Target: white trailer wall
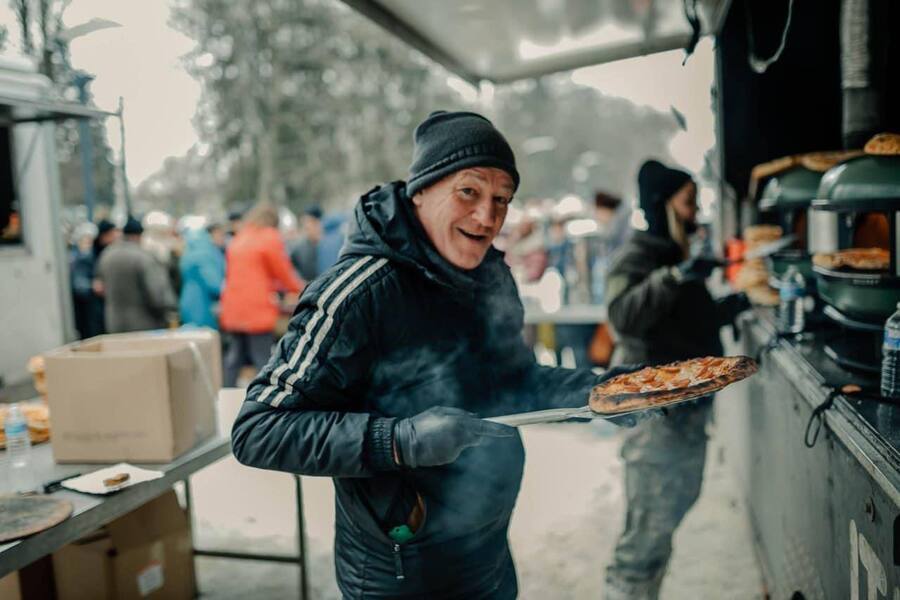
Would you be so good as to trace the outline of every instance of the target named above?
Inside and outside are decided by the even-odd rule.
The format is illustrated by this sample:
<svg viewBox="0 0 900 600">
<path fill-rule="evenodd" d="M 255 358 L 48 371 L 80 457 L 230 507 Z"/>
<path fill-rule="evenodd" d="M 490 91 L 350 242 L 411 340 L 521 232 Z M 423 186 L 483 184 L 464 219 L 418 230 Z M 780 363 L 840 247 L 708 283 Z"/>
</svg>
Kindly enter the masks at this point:
<svg viewBox="0 0 900 600">
<path fill-rule="evenodd" d="M 59 219 L 60 205 L 59 177 L 55 151 L 53 122 L 16 124 L 13 129 L 13 171 L 20 204 L 24 244 L 19 246 L 0 246 L 0 375 L 7 384 L 14 384 L 28 378 L 26 367 L 29 357 L 64 343 L 74 335 L 70 306 L 67 262 Z M 0 66 L 0 96 L 38 100 L 46 99 L 48 84 L 44 78 L 3 62 Z"/>
</svg>

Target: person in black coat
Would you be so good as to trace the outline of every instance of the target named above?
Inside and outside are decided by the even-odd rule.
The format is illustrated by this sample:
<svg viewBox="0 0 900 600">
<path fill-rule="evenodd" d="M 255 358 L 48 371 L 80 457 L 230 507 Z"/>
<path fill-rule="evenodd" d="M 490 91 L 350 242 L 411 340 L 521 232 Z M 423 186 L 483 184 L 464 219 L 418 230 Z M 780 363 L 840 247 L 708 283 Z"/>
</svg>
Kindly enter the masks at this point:
<svg viewBox="0 0 900 600">
<path fill-rule="evenodd" d="M 339 587 L 346 598 L 514 598 L 517 594 L 516 577 L 506 534 L 523 473 L 524 451 L 518 431 L 480 418 L 537 409 L 586 405 L 591 387 L 604 378 L 590 371 L 538 367 L 522 338 L 523 308 L 502 253 L 492 247 L 519 182 L 514 156 L 504 137 L 483 116 L 465 112 L 436 112 L 417 127 L 410 178 L 371 189 L 356 205 L 349 236 L 337 264 L 313 281 L 304 292 L 288 328 L 269 361 L 250 386 L 232 431 L 233 453 L 243 464 L 293 473 L 332 476 L 336 491 L 335 565 Z"/>
<path fill-rule="evenodd" d="M 689 174 L 649 159 L 638 173 L 640 203 L 648 228 L 634 233 L 613 259 L 607 276 L 606 295 L 609 319 L 617 337 L 611 365 L 634 363 L 658 364 L 723 353 L 718 331 L 750 305 L 743 294 L 733 294 L 714 301 L 704 282 L 721 262 L 713 257 L 689 255 L 688 237 L 696 228 L 696 185 Z M 692 403 L 668 409 L 667 416 L 644 420 L 627 433 L 621 452 L 625 465 L 627 508 L 625 528 L 614 551 L 613 561 L 606 571 L 605 600 L 656 599 L 668 563 L 673 533 L 700 493 L 708 437 L 705 430 L 711 408 L 711 397 Z"/>
<path fill-rule="evenodd" d="M 96 297 L 93 289 L 94 269 L 95 265 L 94 261 L 93 244 L 97 234 L 97 227 L 91 223 L 82 223 L 73 232 L 69 260 L 70 287 L 72 292 L 73 308 L 76 329 L 81 340 L 101 333 L 102 329 L 96 326 L 94 316 Z"/>
<path fill-rule="evenodd" d="M 82 337 L 90 337 L 106 333 L 105 314 L 105 299 L 102 293 L 102 285 L 95 275 L 95 270 L 104 251 L 121 237 L 121 230 L 110 221 L 102 218 L 97 224 L 97 232 L 92 245 L 91 271 L 93 279 L 91 283 L 92 291 L 91 298 L 86 311 L 86 320 L 87 328 Z"/>
</svg>

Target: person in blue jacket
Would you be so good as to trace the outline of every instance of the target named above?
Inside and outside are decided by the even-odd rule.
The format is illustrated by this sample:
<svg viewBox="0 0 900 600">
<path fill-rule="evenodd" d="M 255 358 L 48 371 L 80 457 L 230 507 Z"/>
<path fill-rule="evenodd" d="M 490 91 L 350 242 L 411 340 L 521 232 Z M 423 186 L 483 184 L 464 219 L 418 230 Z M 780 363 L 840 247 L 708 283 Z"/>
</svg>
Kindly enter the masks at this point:
<svg viewBox="0 0 900 600">
<path fill-rule="evenodd" d="M 225 272 L 225 259 L 223 253 L 214 243 L 207 229 L 197 229 L 186 234 L 186 246 L 180 262 L 182 285 L 179 307 L 180 318 L 183 325 L 205 326 L 218 329 L 218 322 L 214 307 L 221 293 Z"/>
<path fill-rule="evenodd" d="M 348 218 L 346 214 L 340 213 L 325 215 L 321 222 L 322 231 L 317 250 L 317 274 L 324 273 L 336 263 L 346 239 L 346 233 Z"/>
</svg>

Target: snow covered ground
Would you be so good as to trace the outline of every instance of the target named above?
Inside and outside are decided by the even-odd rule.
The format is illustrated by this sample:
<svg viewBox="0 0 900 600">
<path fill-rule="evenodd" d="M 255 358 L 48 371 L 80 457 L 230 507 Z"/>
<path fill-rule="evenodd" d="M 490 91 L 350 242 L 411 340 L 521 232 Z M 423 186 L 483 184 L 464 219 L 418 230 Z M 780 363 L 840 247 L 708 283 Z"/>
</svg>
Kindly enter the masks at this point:
<svg viewBox="0 0 900 600">
<path fill-rule="evenodd" d="M 509 533 L 519 576 L 521 598 L 548 598 L 595 599 L 601 596 L 603 572 L 622 524 L 624 506 L 622 465 L 618 455 L 620 436 L 612 426 L 602 422 L 531 426 L 523 429 L 527 458 L 524 483 Z M 665 600 L 708 598 L 725 599 L 754 599 L 763 597 L 760 571 L 754 555 L 746 511 L 714 433 L 701 497 L 676 534 L 673 559 L 660 596 Z M 245 468 L 229 457 L 193 477 L 196 546 L 203 548 L 274 553 L 296 552 L 296 524 L 293 481 L 288 475 Z M 206 599 L 285 598 L 298 596 L 298 569 L 291 565 L 225 559 L 197 558 L 200 591 Z M 334 513 L 332 484 L 328 478 L 303 478 L 310 597 L 327 600 L 340 598 L 333 576 L 332 543 Z M 226 430 L 239 405 L 239 396 L 221 403 L 221 423 Z"/>
</svg>

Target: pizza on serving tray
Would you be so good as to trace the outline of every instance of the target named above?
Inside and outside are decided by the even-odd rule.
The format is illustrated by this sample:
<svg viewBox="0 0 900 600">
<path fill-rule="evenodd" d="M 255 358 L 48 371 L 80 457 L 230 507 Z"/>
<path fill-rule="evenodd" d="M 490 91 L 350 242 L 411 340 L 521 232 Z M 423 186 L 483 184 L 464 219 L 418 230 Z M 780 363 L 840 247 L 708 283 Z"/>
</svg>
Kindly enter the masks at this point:
<svg viewBox="0 0 900 600">
<path fill-rule="evenodd" d="M 590 408 L 597 413 L 612 414 L 664 406 L 686 400 L 701 397 L 719 390 L 730 384 L 744 379 L 757 372 L 758 368 L 756 361 L 746 356 L 714 357 L 710 356 L 675 362 L 663 365 L 643 368 L 637 371 L 616 376 L 594 387 L 589 400 Z"/>
<path fill-rule="evenodd" d="M 890 265 L 890 256 L 888 250 L 877 248 L 851 248 L 829 253 L 818 253 L 813 256 L 813 264 L 828 269 L 836 269 L 844 267 L 860 270 L 887 270 Z"/>
</svg>

